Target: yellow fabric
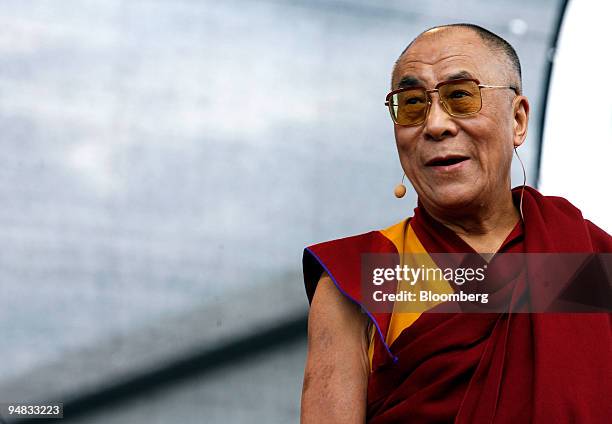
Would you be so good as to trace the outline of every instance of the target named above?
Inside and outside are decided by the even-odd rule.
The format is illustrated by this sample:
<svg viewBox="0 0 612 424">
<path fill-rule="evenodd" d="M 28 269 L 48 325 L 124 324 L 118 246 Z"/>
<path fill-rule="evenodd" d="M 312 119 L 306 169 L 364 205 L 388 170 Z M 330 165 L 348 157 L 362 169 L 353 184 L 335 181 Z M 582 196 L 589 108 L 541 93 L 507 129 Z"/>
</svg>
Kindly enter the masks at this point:
<svg viewBox="0 0 612 424">
<path fill-rule="evenodd" d="M 406 266 L 413 268 L 422 267 L 432 269 L 438 268 L 419 240 L 409 223 L 409 219 L 406 219 L 380 232 L 393 243 L 401 256 L 400 267 Z M 395 302 L 394 307 L 386 337 L 386 342 L 389 347 L 398 337 L 401 333 L 418 319 L 422 312 L 410 312 L 402 311 L 402 302 Z M 437 293 L 453 293 L 452 287 L 446 280 L 430 280 L 426 279 L 418 281 L 415 285 L 420 290 L 431 290 Z M 419 302 L 411 303 L 409 310 L 425 311 L 435 306 L 440 302 Z M 370 329 L 368 354 L 371 370 L 374 350 L 375 327 L 371 325 Z M 401 280 L 398 285 L 397 292 L 404 290 L 415 291 L 408 282 Z"/>
</svg>

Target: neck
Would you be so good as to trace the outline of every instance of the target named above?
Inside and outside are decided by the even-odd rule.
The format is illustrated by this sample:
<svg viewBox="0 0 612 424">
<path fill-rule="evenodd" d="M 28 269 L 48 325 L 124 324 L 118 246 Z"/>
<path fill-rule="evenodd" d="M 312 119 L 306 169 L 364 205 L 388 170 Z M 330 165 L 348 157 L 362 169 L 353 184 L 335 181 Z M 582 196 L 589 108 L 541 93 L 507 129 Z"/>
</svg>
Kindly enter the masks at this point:
<svg viewBox="0 0 612 424">
<path fill-rule="evenodd" d="M 463 208 L 459 211 L 437 208 L 433 205 L 422 202 L 428 213 L 435 219 L 453 231 L 476 251 L 480 253 L 495 253 L 519 220 L 520 215 L 512 200 L 512 194 L 509 190 L 491 201 L 475 203 L 472 207 Z"/>
</svg>

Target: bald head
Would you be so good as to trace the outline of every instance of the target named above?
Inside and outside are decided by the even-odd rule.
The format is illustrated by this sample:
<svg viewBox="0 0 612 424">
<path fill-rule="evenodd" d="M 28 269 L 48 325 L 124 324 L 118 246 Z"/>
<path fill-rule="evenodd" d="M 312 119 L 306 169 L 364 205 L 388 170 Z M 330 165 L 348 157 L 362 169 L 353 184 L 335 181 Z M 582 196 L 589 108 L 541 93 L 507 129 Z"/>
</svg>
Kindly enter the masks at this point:
<svg viewBox="0 0 612 424">
<path fill-rule="evenodd" d="M 465 23 L 437 26 L 422 32 L 410 42 L 400 55 L 395 64 L 392 75 L 392 87 L 396 88 L 398 83 L 397 68 L 402 59 L 414 44 L 425 38 L 438 38 L 441 42 L 443 37 L 459 33 L 470 33 L 476 35 L 482 43 L 499 63 L 503 72 L 504 83 L 516 88 L 518 93 L 522 93 L 522 80 L 520 60 L 515 50 L 507 41 L 488 30 L 477 25 Z"/>
</svg>

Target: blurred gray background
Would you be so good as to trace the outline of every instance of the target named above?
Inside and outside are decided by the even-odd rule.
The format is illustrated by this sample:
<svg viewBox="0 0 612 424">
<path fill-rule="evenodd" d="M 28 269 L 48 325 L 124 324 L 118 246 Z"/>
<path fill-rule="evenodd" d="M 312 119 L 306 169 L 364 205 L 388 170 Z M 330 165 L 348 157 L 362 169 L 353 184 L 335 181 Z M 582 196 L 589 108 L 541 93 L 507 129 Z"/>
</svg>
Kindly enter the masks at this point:
<svg viewBox="0 0 612 424">
<path fill-rule="evenodd" d="M 522 61 L 525 93 L 531 99 L 532 115 L 527 143 L 521 150 L 530 183 L 534 184 L 548 49 L 561 2 L 556 0 L 379 2 L 373 0 L 259 1 L 118 0 L 60 1 L 2 0 L 0 18 L 0 319 L 0 402 L 55 400 L 65 401 L 68 421 L 82 423 L 282 423 L 297 422 L 306 345 L 304 329 L 307 302 L 301 279 L 301 249 L 312 243 L 386 227 L 410 215 L 416 203 L 413 193 L 399 201 L 392 194 L 402 176 L 385 101 L 394 60 L 414 36 L 432 25 L 467 21 L 485 26 L 513 43 Z M 522 184 L 521 167 L 513 166 L 513 185 Z"/>
</svg>

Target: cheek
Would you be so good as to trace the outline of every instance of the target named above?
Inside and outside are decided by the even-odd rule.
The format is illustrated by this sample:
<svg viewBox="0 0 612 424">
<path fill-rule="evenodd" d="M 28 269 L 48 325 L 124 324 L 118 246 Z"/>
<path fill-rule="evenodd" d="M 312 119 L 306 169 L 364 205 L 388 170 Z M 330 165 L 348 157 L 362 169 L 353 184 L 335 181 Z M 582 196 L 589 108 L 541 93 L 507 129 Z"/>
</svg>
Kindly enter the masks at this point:
<svg viewBox="0 0 612 424">
<path fill-rule="evenodd" d="M 405 160 L 413 157 L 417 143 L 416 142 L 416 137 L 415 130 L 411 128 L 401 127 L 396 127 L 394 130 L 396 143 L 398 151 L 401 156 L 408 156 L 403 158 Z"/>
<path fill-rule="evenodd" d="M 495 173 L 508 159 L 509 154 L 511 157 L 513 143 L 511 122 L 504 121 L 494 116 L 490 117 L 482 116 L 483 119 L 466 124 L 463 128 L 468 135 L 473 145 L 474 153 L 482 167 Z"/>
<path fill-rule="evenodd" d="M 415 172 L 418 172 L 418 143 L 414 135 L 414 130 L 407 128 L 401 128 L 395 132 L 396 143 L 399 156 L 400 162 L 404 171 L 411 181 L 416 177 Z"/>
</svg>

